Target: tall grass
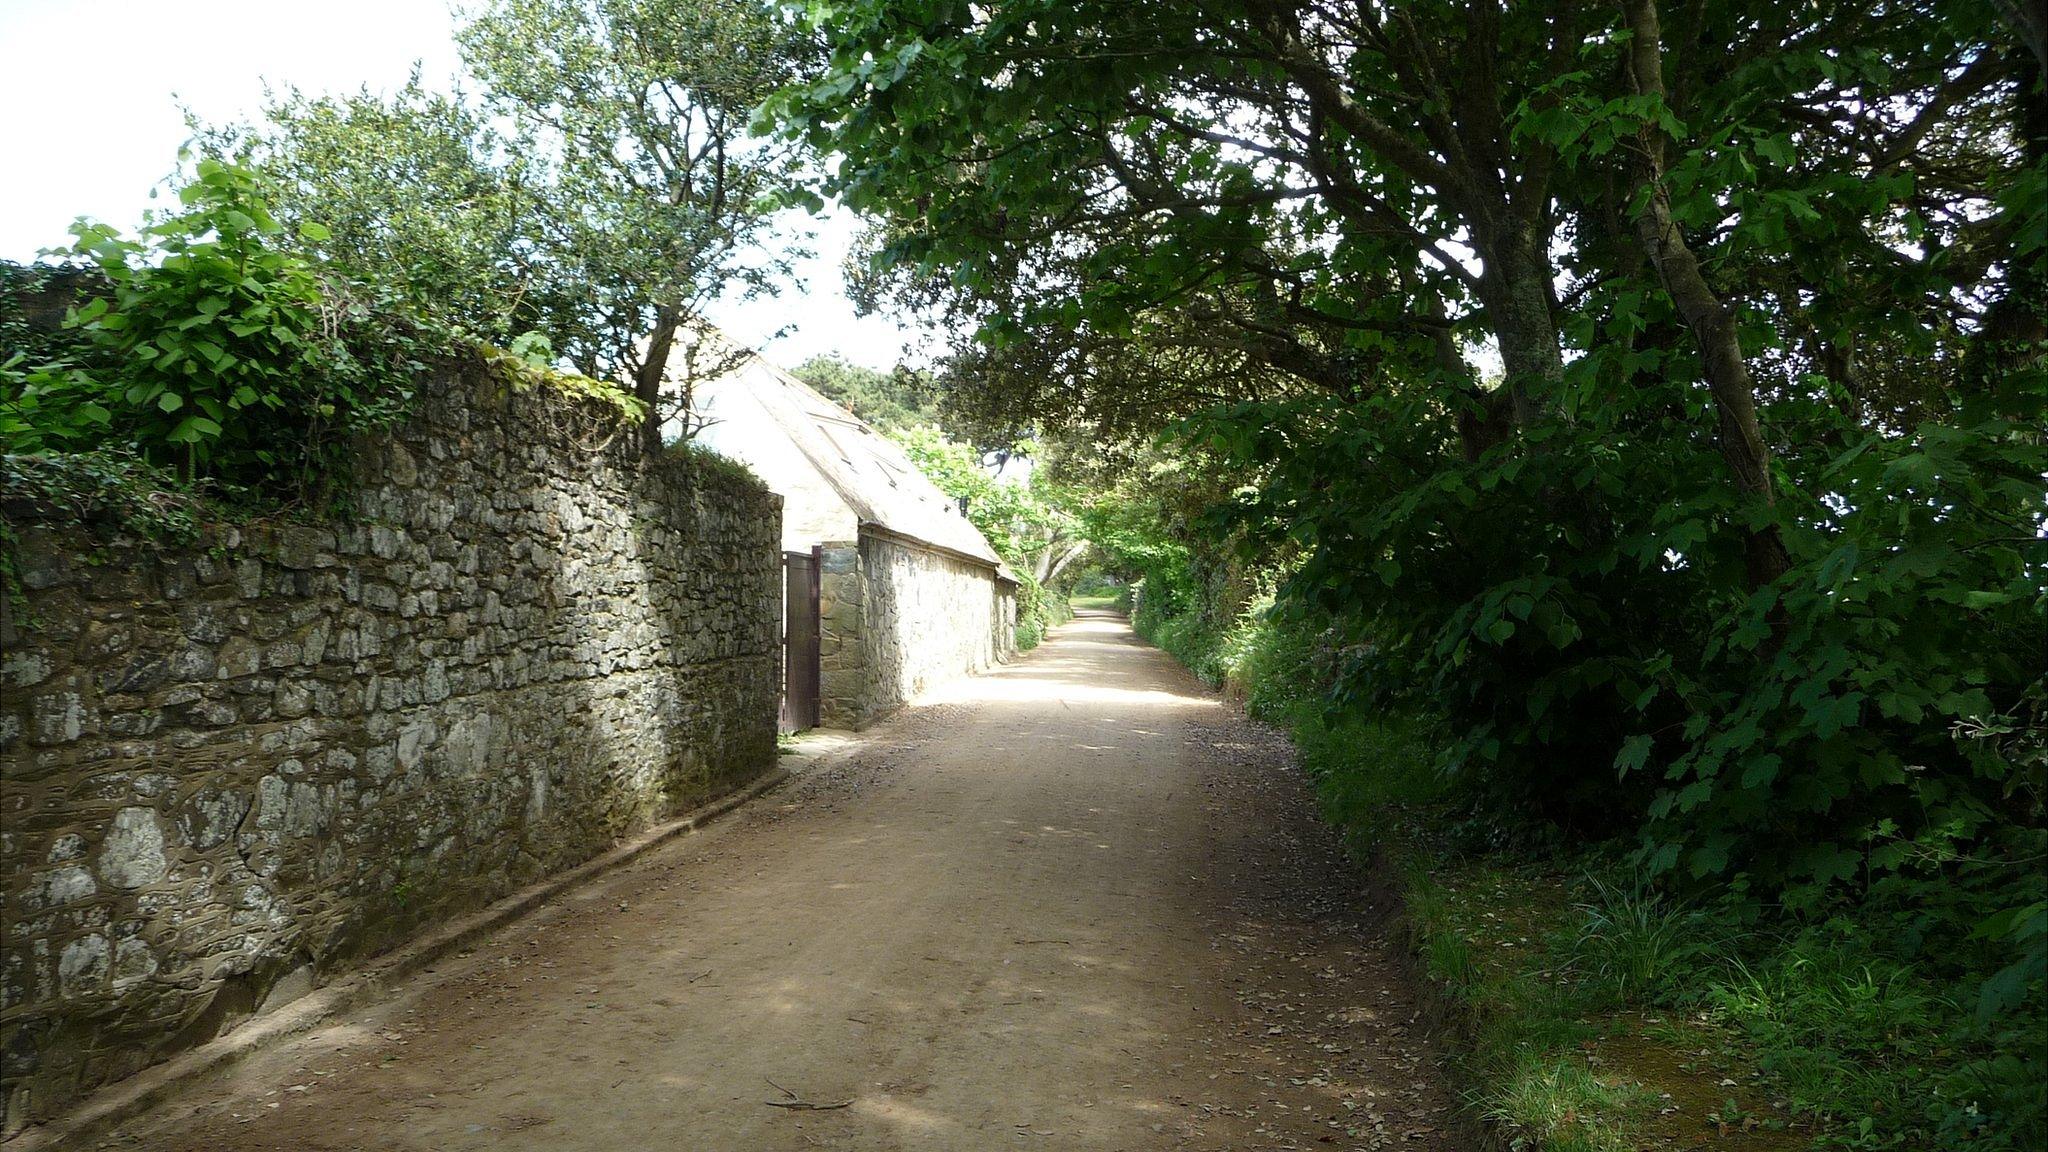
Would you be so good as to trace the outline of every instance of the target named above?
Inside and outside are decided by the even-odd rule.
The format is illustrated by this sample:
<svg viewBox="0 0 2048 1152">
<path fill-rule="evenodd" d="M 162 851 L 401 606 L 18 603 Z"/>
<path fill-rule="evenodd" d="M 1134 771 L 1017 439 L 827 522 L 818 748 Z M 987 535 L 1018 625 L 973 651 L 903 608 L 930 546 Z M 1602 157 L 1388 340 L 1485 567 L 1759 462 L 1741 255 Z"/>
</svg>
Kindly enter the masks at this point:
<svg viewBox="0 0 2048 1152">
<path fill-rule="evenodd" d="M 1640 1108 L 1646 1103 L 1642 1090 L 1604 1081 L 1582 1064 L 1529 1053 L 1510 1066 L 1478 1110 L 1481 1117 L 1517 1135 L 1513 1147 L 1538 1147 L 1550 1152 L 1633 1152 L 1637 1147 L 1616 1117 Z"/>
<path fill-rule="evenodd" d="M 1579 920 L 1572 947 L 1571 966 L 1576 976 L 1622 1001 L 1671 991 L 1674 982 L 1689 974 L 1694 961 L 1715 950 L 1715 936 L 1700 913 L 1680 905 L 1636 877 L 1629 881 L 1606 880 L 1596 875 L 1586 879 L 1590 897 L 1573 906 Z"/>
</svg>

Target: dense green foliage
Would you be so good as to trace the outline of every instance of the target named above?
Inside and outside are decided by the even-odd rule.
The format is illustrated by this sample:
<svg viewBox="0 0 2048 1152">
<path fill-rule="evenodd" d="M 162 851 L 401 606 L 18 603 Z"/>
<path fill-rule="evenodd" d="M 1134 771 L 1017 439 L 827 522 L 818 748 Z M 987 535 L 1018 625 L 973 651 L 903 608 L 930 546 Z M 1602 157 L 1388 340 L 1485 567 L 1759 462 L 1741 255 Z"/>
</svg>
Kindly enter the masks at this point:
<svg viewBox="0 0 2048 1152">
<path fill-rule="evenodd" d="M 1099 377 L 1087 358 L 1100 341 L 1272 380 L 1267 398 L 1204 408 L 1194 431 L 1223 469 L 1257 484 L 1230 502 L 1240 531 L 1302 546 L 1284 601 L 1340 613 L 1374 644 L 1347 689 L 1390 703 L 1426 697 L 1457 721 L 1452 763 L 1563 823 L 1600 835 L 1643 823 L 1656 864 L 1699 878 L 1739 869 L 1803 899 L 1953 856 L 2017 808 L 2038 824 L 2040 784 L 1981 743 L 1953 739 L 1956 725 L 2028 722 L 2042 663 L 2039 561 L 2042 395 L 2038 357 L 1993 330 L 2031 332 L 2041 186 L 2017 110 L 2039 70 L 1992 24 L 1913 10 L 1879 23 L 1827 9 L 1771 31 L 1828 45 L 1807 55 L 1701 51 L 1746 18 L 1729 4 L 1644 65 L 1655 9 L 1599 17 L 1533 9 L 1467 26 L 1456 3 L 1415 9 L 1382 28 L 1374 16 L 1257 5 L 1196 15 L 1177 4 L 926 6 L 879 2 L 815 6 L 836 67 L 788 104 L 787 121 L 849 155 L 834 189 L 896 223 L 886 261 L 981 327 L 992 347 L 1073 348 L 1061 378 L 1090 398 L 1158 385 L 1187 411 L 1186 373 Z M 1483 63 L 1481 105 L 1411 106 L 1404 95 L 1454 59 Z M 1878 92 L 1926 115 L 1838 131 L 1830 111 Z M 1489 391 L 1462 351 L 1485 339 L 1500 350 L 1507 383 Z M 1519 182 L 1502 190 L 1474 184 L 1483 154 L 1501 157 Z M 1913 235 L 1924 248 L 1977 255 L 1914 262 L 1897 247 Z M 1417 152 L 1431 140 L 1460 142 L 1457 165 Z M 1933 117 L 1957 125 L 1954 139 L 1921 149 Z M 1476 259 L 1445 254 L 1463 228 Z M 1930 312 L 1928 291 L 1960 297 Z"/>
<path fill-rule="evenodd" d="M 979 408 L 987 428 L 1070 440 L 1123 467 L 1121 491 L 1090 510 L 1092 536 L 1141 583 L 1138 623 L 1198 665 L 1218 663 L 1239 612 L 1271 590 L 1279 623 L 1326 637 L 1317 693 L 1345 715 L 1426 715 L 1438 774 L 1479 844 L 1619 847 L 1673 899 L 1723 899 L 1773 932 L 1845 925 L 1859 947 L 1935 986 L 2026 1076 L 2041 1079 L 2048 925 L 2040 862 L 2048 851 L 2048 374 L 2048 145 L 2042 31 L 2029 8 L 1925 3 L 1518 5 L 1442 0 L 1418 4 L 819 0 L 808 6 L 831 65 L 778 109 L 786 130 L 843 156 L 829 190 L 881 219 L 874 279 L 980 338 L 951 364 L 949 405 Z M 2003 1097 L 1984 1139 L 2038 1130 L 2039 1102 Z M 1964 1122 L 1950 1096 L 1938 1126 L 1885 1128 L 1902 1145 Z"/>
<path fill-rule="evenodd" d="M 1072 514 L 1066 510 L 1067 495 L 1049 486 L 1036 469 L 1023 479 L 994 474 L 981 453 L 947 438 L 936 426 L 926 424 L 892 432 L 912 460 L 946 495 L 965 502 L 966 516 L 986 538 L 1018 581 L 1016 639 L 1021 650 L 1035 647 L 1051 627 L 1068 619 L 1067 591 L 1074 573 L 1071 566 L 1088 547 Z"/>
<path fill-rule="evenodd" d="M 0 540 L 14 543 L 13 528 L 5 523 L 16 510 L 32 511 L 37 523 L 95 528 L 103 526 L 152 540 L 187 542 L 197 538 L 203 521 L 201 500 L 175 476 L 116 448 L 93 451 L 0 456 Z M 7 588 L 16 591 L 12 567 L 7 570 Z M 10 550 L 3 562 L 11 566 L 15 558 Z"/>
<path fill-rule="evenodd" d="M 273 210 L 305 256 L 360 282 L 381 284 L 439 326 L 504 346 L 527 331 L 546 331 L 553 347 L 588 369 L 600 360 L 599 343 L 584 317 L 585 306 L 566 298 L 578 288 L 559 273 L 536 233 L 549 208 L 540 198 L 543 177 L 531 171 L 526 149 L 505 138 L 469 97 L 431 92 L 417 75 L 394 95 L 309 95 L 292 89 L 272 96 L 258 126 L 193 126 L 205 151 L 219 158 L 238 158 L 262 171 Z M 292 230 L 300 220 L 321 225 L 316 237 Z"/>
<path fill-rule="evenodd" d="M 352 288 L 284 248 L 253 171 L 203 159 L 179 194 L 183 210 L 161 215 L 132 240 L 103 225 L 80 223 L 75 246 L 60 254 L 91 262 L 93 276 L 69 278 L 72 297 L 61 329 L 36 334 L 16 315 L 24 344 L 8 356 L 0 429 L 9 455 L 112 446 L 184 475 L 280 496 L 303 496 L 345 465 L 346 438 L 395 414 L 416 364 L 404 333 L 358 305 Z"/>
</svg>

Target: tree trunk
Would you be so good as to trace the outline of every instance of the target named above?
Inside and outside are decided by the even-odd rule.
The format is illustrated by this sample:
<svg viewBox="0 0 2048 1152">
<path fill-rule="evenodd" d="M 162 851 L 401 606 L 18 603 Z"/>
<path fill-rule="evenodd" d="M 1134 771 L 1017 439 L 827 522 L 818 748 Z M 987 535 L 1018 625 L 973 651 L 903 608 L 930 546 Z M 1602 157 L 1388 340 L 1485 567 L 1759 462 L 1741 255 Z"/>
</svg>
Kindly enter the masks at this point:
<svg viewBox="0 0 2048 1152">
<path fill-rule="evenodd" d="M 1490 329 L 1499 346 L 1506 380 L 1499 390 L 1486 391 L 1474 384 L 1469 393 L 1475 401 L 1474 408 L 1459 415 L 1457 423 L 1463 457 L 1469 462 L 1534 423 L 1545 407 L 1555 403 L 1554 388 L 1563 375 L 1563 359 L 1543 280 L 1552 272 L 1547 260 L 1530 261 L 1526 251 L 1513 251 L 1514 240 L 1479 246 L 1486 272 L 1482 282 Z M 1463 359 L 1446 337 L 1439 341 L 1438 361 L 1448 372 L 1452 362 Z"/>
<path fill-rule="evenodd" d="M 1068 567 L 1074 560 L 1085 554 L 1089 550 L 1086 541 L 1063 541 L 1059 546 L 1063 548 L 1056 560 L 1046 561 L 1052 554 L 1053 548 L 1049 547 L 1041 557 L 1040 564 L 1041 572 L 1035 575 L 1041 586 L 1050 586 Z"/>
<path fill-rule="evenodd" d="M 1541 407 L 1556 403 L 1555 387 L 1563 375 L 1563 360 L 1546 285 L 1553 271 L 1546 253 L 1530 251 L 1535 242 L 1527 236 L 1504 237 L 1488 255 L 1488 263 L 1498 269 L 1487 305 L 1494 318 L 1491 327 L 1500 345 L 1513 422 L 1519 428 L 1533 423 Z"/>
<path fill-rule="evenodd" d="M 1754 386 L 1743 355 L 1734 316 L 1708 283 L 1673 216 L 1664 180 L 1664 145 L 1660 128 L 1646 126 L 1640 136 L 1647 204 L 1635 222 L 1637 234 L 1700 351 L 1703 373 L 1716 407 L 1718 447 L 1741 492 L 1767 510 L 1775 503 L 1769 451 L 1757 417 Z M 1626 0 L 1626 15 L 1634 35 L 1628 70 L 1637 93 L 1664 99 L 1659 21 L 1655 0 Z M 1753 589 L 1772 584 L 1790 568 L 1790 559 L 1775 523 L 1743 528 L 1748 585 Z"/>
<path fill-rule="evenodd" d="M 643 447 L 650 456 L 659 453 L 662 447 L 661 388 L 674 342 L 679 310 L 672 306 L 665 306 L 657 310 L 655 326 L 649 336 L 647 347 L 634 382 L 634 395 L 645 407 L 641 433 Z"/>
</svg>

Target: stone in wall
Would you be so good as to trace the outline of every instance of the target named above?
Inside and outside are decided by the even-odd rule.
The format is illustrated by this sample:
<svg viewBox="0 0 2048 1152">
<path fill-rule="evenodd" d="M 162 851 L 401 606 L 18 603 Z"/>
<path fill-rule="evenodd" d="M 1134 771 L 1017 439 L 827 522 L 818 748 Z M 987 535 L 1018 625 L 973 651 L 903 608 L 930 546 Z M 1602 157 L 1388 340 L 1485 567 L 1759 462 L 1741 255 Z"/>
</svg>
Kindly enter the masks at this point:
<svg viewBox="0 0 2048 1152">
<path fill-rule="evenodd" d="M 873 718 L 866 715 L 867 650 L 863 640 L 867 585 L 857 542 L 830 542 L 820 546 L 820 721 L 826 728 L 861 729 Z"/>
<path fill-rule="evenodd" d="M 59 1113 L 89 1090 L 209 1037 L 437 921 L 600 852 L 620 836 L 744 781 L 773 763 L 778 695 L 779 499 L 743 479 L 641 456 L 635 436 L 605 436 L 606 413 L 557 394 L 506 395 L 493 379 L 449 372 L 427 383 L 406 426 L 363 445 L 353 515 L 344 523 L 218 529 L 194 548 L 27 529 L 15 557 L 27 603 L 0 640 L 0 1044 L 6 1132 Z"/>
</svg>

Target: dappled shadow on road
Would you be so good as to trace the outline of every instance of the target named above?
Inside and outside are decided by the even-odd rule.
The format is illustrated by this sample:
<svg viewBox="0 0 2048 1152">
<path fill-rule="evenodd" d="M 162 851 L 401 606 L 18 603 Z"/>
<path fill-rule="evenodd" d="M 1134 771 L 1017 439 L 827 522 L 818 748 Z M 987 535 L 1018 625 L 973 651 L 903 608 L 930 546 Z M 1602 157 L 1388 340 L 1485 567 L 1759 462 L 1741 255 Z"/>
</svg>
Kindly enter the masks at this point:
<svg viewBox="0 0 2048 1152">
<path fill-rule="evenodd" d="M 1457 1147 L 1413 1008 L 1374 941 L 1358 932 L 1357 897 L 1276 733 L 1251 725 L 1112 620 L 1082 620 L 998 673 L 953 685 L 886 723 L 856 755 L 802 773 L 796 784 L 700 839 L 674 842 L 476 947 L 474 955 L 341 1030 L 244 1067 L 210 1113 L 145 1145 L 172 1149 L 407 1148 L 972 1150 L 1009 1147 L 1061 1150 Z"/>
</svg>

